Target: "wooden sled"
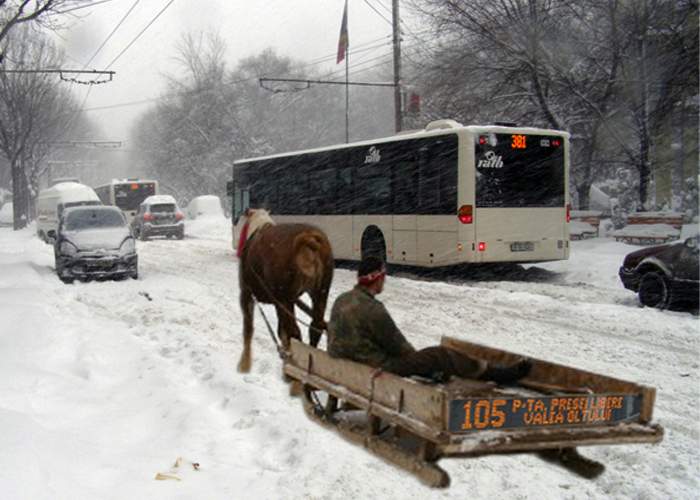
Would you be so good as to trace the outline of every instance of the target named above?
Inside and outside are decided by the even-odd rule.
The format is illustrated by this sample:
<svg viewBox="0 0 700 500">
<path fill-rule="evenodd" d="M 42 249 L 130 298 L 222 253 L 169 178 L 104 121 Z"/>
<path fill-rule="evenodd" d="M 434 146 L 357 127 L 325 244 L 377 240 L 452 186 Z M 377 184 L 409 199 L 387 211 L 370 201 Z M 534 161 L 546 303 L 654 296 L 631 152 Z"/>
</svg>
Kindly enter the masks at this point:
<svg viewBox="0 0 700 500">
<path fill-rule="evenodd" d="M 501 387 L 491 382 L 455 379 L 446 384 L 435 384 L 382 372 L 378 376 L 373 368 L 359 363 L 330 357 L 326 352 L 293 340 L 284 365 L 284 373 L 297 387 L 301 385 L 304 410 L 315 421 L 338 432 L 344 437 L 417 476 L 422 481 L 431 487 L 448 487 L 450 476 L 436 463 L 442 457 L 471 457 L 497 453 L 534 452 L 585 477 L 594 478 L 604 470 L 603 465 L 578 455 L 576 446 L 642 443 L 659 443 L 663 437 L 663 428 L 651 423 L 656 389 L 597 374 L 532 358 L 533 366 L 529 375 L 514 387 Z M 508 365 L 520 359 L 521 355 L 443 336 L 441 345 L 496 364 Z"/>
</svg>

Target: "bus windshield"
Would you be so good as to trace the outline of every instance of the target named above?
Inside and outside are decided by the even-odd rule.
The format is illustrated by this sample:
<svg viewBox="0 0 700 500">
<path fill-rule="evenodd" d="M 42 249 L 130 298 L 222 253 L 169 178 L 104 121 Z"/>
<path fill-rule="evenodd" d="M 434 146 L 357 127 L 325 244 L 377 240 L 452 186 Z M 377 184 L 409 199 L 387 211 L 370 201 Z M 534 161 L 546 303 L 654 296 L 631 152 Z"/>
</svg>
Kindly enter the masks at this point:
<svg viewBox="0 0 700 500">
<path fill-rule="evenodd" d="M 123 210 L 137 210 L 140 204 L 148 197 L 156 194 L 155 182 L 129 182 L 121 184 L 114 184 L 114 195 L 115 205 Z"/>
<path fill-rule="evenodd" d="M 562 137 L 537 135 L 485 133 L 476 137 L 475 154 L 476 180 L 476 206 L 484 208 L 512 208 L 563 207 L 565 203 L 565 182 L 564 141 Z"/>
</svg>

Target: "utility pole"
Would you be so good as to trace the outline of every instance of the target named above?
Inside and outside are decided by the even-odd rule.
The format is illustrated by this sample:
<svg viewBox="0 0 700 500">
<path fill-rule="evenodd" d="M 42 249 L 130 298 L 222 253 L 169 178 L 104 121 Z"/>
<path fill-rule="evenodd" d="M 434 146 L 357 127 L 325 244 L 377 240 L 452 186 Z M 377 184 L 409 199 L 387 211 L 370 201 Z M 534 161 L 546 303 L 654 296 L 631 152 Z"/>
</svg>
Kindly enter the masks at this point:
<svg viewBox="0 0 700 500">
<path fill-rule="evenodd" d="M 399 0 L 392 0 L 392 14 L 393 36 L 393 52 L 394 74 L 394 95 L 395 117 L 395 131 L 399 133 L 402 129 L 402 115 L 400 77 L 400 60 L 401 56 L 400 49 L 400 29 L 399 4 Z"/>
</svg>

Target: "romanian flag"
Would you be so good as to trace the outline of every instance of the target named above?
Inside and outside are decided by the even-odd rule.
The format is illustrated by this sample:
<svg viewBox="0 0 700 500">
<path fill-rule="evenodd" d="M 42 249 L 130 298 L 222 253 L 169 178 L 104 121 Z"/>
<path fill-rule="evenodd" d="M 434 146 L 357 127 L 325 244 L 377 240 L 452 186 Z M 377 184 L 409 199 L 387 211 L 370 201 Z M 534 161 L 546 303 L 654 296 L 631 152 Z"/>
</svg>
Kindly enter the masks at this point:
<svg viewBox="0 0 700 500">
<path fill-rule="evenodd" d="M 337 60 L 337 64 L 344 60 L 346 56 L 346 52 L 349 46 L 349 41 L 347 25 L 347 0 L 346 0 L 343 15 L 340 32 L 338 44 Z"/>
</svg>

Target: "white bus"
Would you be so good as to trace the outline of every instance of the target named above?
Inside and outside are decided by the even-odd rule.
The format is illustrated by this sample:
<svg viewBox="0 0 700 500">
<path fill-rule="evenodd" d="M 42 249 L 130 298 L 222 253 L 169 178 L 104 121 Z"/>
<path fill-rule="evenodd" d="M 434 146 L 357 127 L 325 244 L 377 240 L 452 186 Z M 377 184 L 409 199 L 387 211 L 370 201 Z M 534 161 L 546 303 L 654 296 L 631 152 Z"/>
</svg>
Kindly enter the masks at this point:
<svg viewBox="0 0 700 500">
<path fill-rule="evenodd" d="M 129 223 L 133 219 L 139 209 L 140 204 L 149 196 L 158 194 L 158 183 L 154 180 L 128 179 L 113 179 L 110 183 L 93 188 L 104 205 L 114 205 L 120 208 L 125 214 Z"/>
<path fill-rule="evenodd" d="M 233 245 L 237 242 L 239 216 L 246 207 L 268 209 L 277 222 L 302 222 L 314 224 L 327 233 L 337 260 L 358 260 L 368 254 L 375 254 L 394 264 L 434 267 L 465 263 L 549 261 L 567 259 L 569 255 L 569 134 L 563 131 L 509 126 L 463 126 L 451 119 L 429 123 L 425 130 L 375 140 L 235 161 L 229 193 L 233 198 Z"/>
</svg>

